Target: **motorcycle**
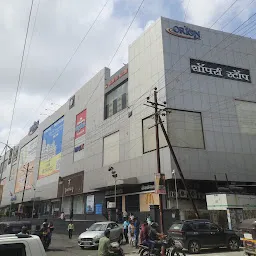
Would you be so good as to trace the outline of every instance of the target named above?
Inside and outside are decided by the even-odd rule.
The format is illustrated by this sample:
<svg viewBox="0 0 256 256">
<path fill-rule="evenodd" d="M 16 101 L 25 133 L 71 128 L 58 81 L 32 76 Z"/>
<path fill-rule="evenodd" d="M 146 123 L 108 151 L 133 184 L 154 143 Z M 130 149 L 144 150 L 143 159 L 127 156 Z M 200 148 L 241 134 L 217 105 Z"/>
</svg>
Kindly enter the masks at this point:
<svg viewBox="0 0 256 256">
<path fill-rule="evenodd" d="M 124 252 L 119 243 L 118 242 L 114 242 L 110 244 L 111 248 L 111 251 L 117 256 L 124 256 Z"/>
<path fill-rule="evenodd" d="M 181 243 L 179 241 L 175 240 L 173 240 L 170 236 L 169 238 L 161 240 L 161 243 L 151 246 L 150 244 L 148 245 L 142 245 L 144 244 L 139 245 L 139 252 L 140 256 L 160 256 L 164 255 L 169 256 L 186 256 L 185 252 L 183 251 L 183 247 Z"/>
<path fill-rule="evenodd" d="M 42 232 L 41 240 L 45 250 L 47 250 L 49 248 L 51 241 L 50 234 L 47 232 Z"/>
</svg>

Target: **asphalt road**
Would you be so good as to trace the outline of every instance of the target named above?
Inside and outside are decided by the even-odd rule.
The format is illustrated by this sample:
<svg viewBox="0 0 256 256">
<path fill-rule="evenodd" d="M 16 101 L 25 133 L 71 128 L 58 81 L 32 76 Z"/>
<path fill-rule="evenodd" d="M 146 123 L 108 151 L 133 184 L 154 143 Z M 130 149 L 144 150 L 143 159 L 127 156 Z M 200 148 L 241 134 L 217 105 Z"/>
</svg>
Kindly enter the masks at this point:
<svg viewBox="0 0 256 256">
<path fill-rule="evenodd" d="M 82 250 L 77 244 L 77 236 L 75 236 L 71 239 L 72 240 L 68 239 L 68 235 L 63 235 L 53 234 L 52 240 L 52 244 L 47 252 L 47 256 L 97 256 L 97 250 L 93 249 L 94 250 Z M 227 251 L 227 249 L 217 249 L 213 250 L 203 250 L 200 254 L 200 256 L 242 256 L 244 255 L 243 251 L 231 252 Z M 138 250 L 129 246 L 130 245 L 125 245 L 121 247 L 123 247 L 125 254 L 129 255 L 130 256 L 138 256 Z M 189 254 L 186 255 L 189 256 Z"/>
</svg>

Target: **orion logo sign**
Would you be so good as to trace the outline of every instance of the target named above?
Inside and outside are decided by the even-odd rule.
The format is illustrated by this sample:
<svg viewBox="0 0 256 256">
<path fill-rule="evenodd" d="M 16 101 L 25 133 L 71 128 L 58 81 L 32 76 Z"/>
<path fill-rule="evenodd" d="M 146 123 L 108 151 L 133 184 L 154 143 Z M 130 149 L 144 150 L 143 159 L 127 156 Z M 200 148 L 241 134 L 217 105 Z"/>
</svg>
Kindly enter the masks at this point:
<svg viewBox="0 0 256 256">
<path fill-rule="evenodd" d="M 200 40 L 200 31 L 196 31 L 189 28 L 190 27 L 182 26 L 175 26 L 172 28 L 167 28 L 166 30 L 168 33 L 173 35 L 176 36 L 188 39 L 199 40 Z"/>
</svg>

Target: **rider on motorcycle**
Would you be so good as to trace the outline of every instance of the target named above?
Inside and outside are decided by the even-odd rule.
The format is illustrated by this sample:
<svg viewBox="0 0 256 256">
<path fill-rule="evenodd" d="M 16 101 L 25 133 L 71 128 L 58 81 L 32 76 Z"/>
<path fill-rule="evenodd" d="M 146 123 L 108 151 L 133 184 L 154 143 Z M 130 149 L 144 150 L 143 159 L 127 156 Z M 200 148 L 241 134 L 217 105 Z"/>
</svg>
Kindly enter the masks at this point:
<svg viewBox="0 0 256 256">
<path fill-rule="evenodd" d="M 162 243 L 160 239 L 164 236 L 163 235 L 157 231 L 158 227 L 159 227 L 158 223 L 154 222 L 151 225 L 151 227 L 149 233 L 149 238 L 151 242 L 151 246 L 152 248 L 157 247 L 161 247 L 162 245 Z"/>
</svg>

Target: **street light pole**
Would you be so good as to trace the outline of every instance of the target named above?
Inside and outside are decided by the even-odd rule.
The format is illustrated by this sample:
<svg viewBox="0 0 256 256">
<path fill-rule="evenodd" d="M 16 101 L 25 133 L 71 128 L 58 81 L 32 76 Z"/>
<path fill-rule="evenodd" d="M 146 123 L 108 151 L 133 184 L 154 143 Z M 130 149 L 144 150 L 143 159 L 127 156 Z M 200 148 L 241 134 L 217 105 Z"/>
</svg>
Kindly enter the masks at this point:
<svg viewBox="0 0 256 256">
<path fill-rule="evenodd" d="M 117 178 L 116 177 L 114 178 L 115 182 L 114 192 L 115 200 L 115 207 L 116 209 L 116 205 L 117 193 Z"/>
<path fill-rule="evenodd" d="M 172 173 L 173 174 L 175 181 L 175 188 L 176 202 L 176 208 L 179 209 L 178 202 L 178 195 L 177 184 L 176 173 L 174 169 Z"/>
<path fill-rule="evenodd" d="M 35 206 L 34 208 L 35 202 L 36 189 L 32 184 L 34 191 L 33 201 L 32 212 L 32 220 L 34 218 L 34 214 Z"/>
</svg>

